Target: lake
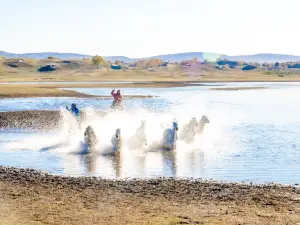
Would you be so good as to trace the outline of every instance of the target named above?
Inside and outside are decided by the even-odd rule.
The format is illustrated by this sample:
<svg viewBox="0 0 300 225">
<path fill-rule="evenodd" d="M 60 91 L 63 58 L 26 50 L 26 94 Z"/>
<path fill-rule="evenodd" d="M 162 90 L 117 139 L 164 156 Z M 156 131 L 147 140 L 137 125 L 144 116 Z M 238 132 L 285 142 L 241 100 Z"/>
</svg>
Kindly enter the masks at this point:
<svg viewBox="0 0 300 225">
<path fill-rule="evenodd" d="M 64 115 L 60 131 L 40 133 L 23 130 L 12 130 L 4 129 L 0 130 L 0 164 L 9 166 L 26 167 L 45 170 L 51 173 L 72 176 L 99 176 L 109 178 L 179 177 L 211 179 L 225 181 L 242 181 L 259 183 L 270 182 L 277 182 L 287 184 L 295 184 L 300 182 L 298 174 L 300 157 L 300 106 L 298 102 L 300 98 L 300 88 L 299 83 L 248 83 L 233 83 L 207 84 L 203 86 L 196 86 L 169 88 L 121 88 L 122 94 L 139 95 L 154 95 L 160 97 L 149 99 L 132 99 L 124 100 L 124 106 L 127 110 L 123 113 L 111 113 L 103 117 L 97 117 L 94 112 L 98 110 L 107 110 L 110 106 L 111 100 L 82 99 L 70 98 L 32 98 L 0 99 L 0 111 L 33 110 L 45 110 L 62 109 Z M 130 149 L 130 139 L 134 134 L 141 120 L 145 120 L 148 140 L 148 145 L 159 141 L 165 128 L 171 125 L 174 118 L 178 121 L 179 129 L 194 116 L 199 120 L 202 115 L 206 115 L 211 122 L 205 127 L 203 135 L 198 135 L 193 143 L 188 144 L 180 139 L 176 150 L 169 152 L 156 148 Z M 92 124 L 99 139 L 99 144 L 95 153 L 91 155 L 77 155 L 78 144 L 83 138 L 84 127 Z M 120 126 L 125 143 L 120 158 L 102 155 L 110 145 L 110 140 L 115 131 Z M 79 129 L 73 119 L 62 108 L 74 102 L 81 109 L 86 111 L 87 119 Z M 232 87 L 236 86 L 241 87 L 264 86 L 269 88 L 258 90 L 224 91 L 209 90 L 210 85 Z M 92 95 L 109 95 L 111 89 L 105 88 L 67 88 Z M 54 145 L 61 142 L 67 142 L 66 146 L 40 152 L 41 149 Z M 72 135 L 68 132 L 72 126 Z"/>
</svg>

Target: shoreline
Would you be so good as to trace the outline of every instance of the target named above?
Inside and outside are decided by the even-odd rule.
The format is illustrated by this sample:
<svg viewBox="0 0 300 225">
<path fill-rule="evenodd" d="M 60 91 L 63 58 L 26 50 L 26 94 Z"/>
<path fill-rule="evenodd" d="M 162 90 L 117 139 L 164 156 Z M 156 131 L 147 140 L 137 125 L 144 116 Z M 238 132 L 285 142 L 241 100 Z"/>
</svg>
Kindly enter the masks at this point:
<svg viewBox="0 0 300 225">
<path fill-rule="evenodd" d="M 18 84 L 19 85 L 12 84 L 0 85 L 0 99 L 19 98 L 45 97 L 61 97 L 82 98 L 105 99 L 113 99 L 113 97 L 108 94 L 109 95 L 92 95 L 70 90 L 58 89 L 63 87 L 52 85 L 44 86 L 38 85 Z M 141 95 L 124 95 L 123 97 L 124 99 L 139 98 L 150 98 L 157 97 L 159 96 Z M 64 88 L 66 88 L 71 86 L 67 86 Z"/>
<path fill-rule="evenodd" d="M 258 90 L 267 89 L 269 88 L 265 87 L 261 86 L 263 87 L 224 87 L 210 88 L 209 90 L 225 91 L 230 91 L 245 90 Z"/>
<path fill-rule="evenodd" d="M 60 110 L 25 110 L 21 111 L 0 112 L 0 129 L 27 129 L 39 131 L 41 130 L 44 131 L 55 130 L 59 128 L 62 117 Z M 100 110 L 95 112 L 100 116 L 104 115 L 106 111 Z M 83 120 L 85 119 L 85 113 L 84 109 L 80 115 L 80 119 Z"/>
<path fill-rule="evenodd" d="M 67 81 L 62 81 L 47 83 L 48 82 L 30 83 L 17 83 L 12 82 L 10 83 L 0 82 L 0 99 L 11 98 L 20 98 L 43 97 L 64 97 L 85 98 L 108 99 L 112 99 L 109 92 L 107 95 L 95 95 L 85 94 L 75 90 L 66 90 L 63 88 L 108 88 L 112 89 L 117 88 L 163 88 L 186 87 L 212 87 L 208 90 L 218 90 L 222 91 L 235 90 L 249 90 L 264 89 L 269 88 L 262 85 L 269 83 L 286 82 L 299 82 L 300 87 L 300 77 L 299 80 L 237 80 L 239 79 L 231 80 L 227 79 L 223 80 L 207 80 L 185 81 L 134 81 L 131 83 L 120 83 L 112 81 L 102 81 L 110 83 L 83 83 L 86 82 L 93 82 L 91 81 L 85 81 L 81 84 L 80 81 L 70 81 L 70 83 L 62 83 Z M 254 85 L 253 87 L 219 87 L 227 83 L 259 83 L 258 86 Z M 124 95 L 123 98 L 150 98 L 157 97 L 159 96 L 141 95 Z"/>
<path fill-rule="evenodd" d="M 22 169 L 0 166 L 0 203 L 0 224 L 32 224 L 36 223 L 43 224 L 71 224 L 95 223 L 114 224 L 277 224 L 295 224 L 300 221 L 300 188 L 281 185 L 255 185 L 196 180 L 192 181 L 169 178 L 118 180 L 113 180 L 91 177 L 67 177 L 54 175 L 31 169 Z M 12 220 L 15 223 L 7 223 Z"/>
</svg>

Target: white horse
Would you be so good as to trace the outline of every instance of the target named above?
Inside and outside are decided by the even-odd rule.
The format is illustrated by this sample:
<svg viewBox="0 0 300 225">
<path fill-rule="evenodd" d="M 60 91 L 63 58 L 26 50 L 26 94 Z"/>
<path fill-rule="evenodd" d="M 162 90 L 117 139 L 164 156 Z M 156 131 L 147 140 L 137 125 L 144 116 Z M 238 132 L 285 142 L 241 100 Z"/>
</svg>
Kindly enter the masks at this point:
<svg viewBox="0 0 300 225">
<path fill-rule="evenodd" d="M 172 130 L 171 128 L 166 129 L 163 134 L 162 148 L 168 150 L 174 150 L 176 147 L 177 138 L 178 124 L 177 122 L 173 122 Z"/>
<path fill-rule="evenodd" d="M 85 131 L 84 134 L 84 142 L 81 142 L 81 149 L 83 154 L 91 153 L 91 152 L 97 144 L 98 140 L 92 127 L 90 126 L 88 126 Z"/>
<path fill-rule="evenodd" d="M 206 123 L 208 123 L 210 122 L 208 118 L 204 115 L 203 115 L 198 123 L 197 120 L 194 116 L 190 121 L 189 124 L 185 125 L 180 134 L 179 137 L 181 139 L 188 143 L 189 143 L 195 140 L 194 139 L 197 133 L 203 133 L 204 128 Z"/>
<path fill-rule="evenodd" d="M 129 147 L 133 149 L 143 148 L 143 147 L 147 145 L 147 141 L 146 130 L 146 123 L 143 119 L 143 121 L 141 121 L 141 124 L 136 131 L 136 132 L 129 140 Z"/>
<path fill-rule="evenodd" d="M 116 130 L 116 131 L 111 140 L 113 152 L 113 154 L 119 154 L 119 152 L 122 146 L 121 131 L 121 129 L 119 128 L 117 129 Z"/>
<path fill-rule="evenodd" d="M 207 116 L 203 115 L 200 120 L 197 127 L 197 133 L 203 133 L 205 125 L 205 124 L 210 123 L 210 121 Z"/>
<path fill-rule="evenodd" d="M 111 110 L 112 109 L 115 111 L 124 111 L 124 108 L 121 100 L 114 100 L 111 106 Z"/>
</svg>

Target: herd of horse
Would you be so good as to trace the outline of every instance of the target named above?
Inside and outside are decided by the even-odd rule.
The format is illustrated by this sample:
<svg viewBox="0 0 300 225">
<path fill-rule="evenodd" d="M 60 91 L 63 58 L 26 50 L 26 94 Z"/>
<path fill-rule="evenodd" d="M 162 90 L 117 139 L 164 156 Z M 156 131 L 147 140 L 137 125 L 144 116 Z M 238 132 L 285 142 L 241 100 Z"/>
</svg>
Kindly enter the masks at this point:
<svg viewBox="0 0 300 225">
<path fill-rule="evenodd" d="M 194 141 L 197 134 L 203 133 L 206 124 L 210 122 L 208 118 L 204 114 L 198 122 L 194 116 L 188 124 L 184 125 L 182 130 L 179 133 L 178 121 L 172 121 L 172 127 L 165 129 L 162 135 L 162 139 L 160 145 L 162 149 L 168 150 L 172 150 L 176 149 L 176 144 L 178 139 L 190 143 Z M 146 121 L 142 120 L 140 125 L 137 129 L 134 136 L 129 139 L 129 148 L 142 148 L 147 145 L 146 125 Z M 98 143 L 98 140 L 94 131 L 92 127 L 88 126 L 85 130 L 84 135 L 84 141 L 81 143 L 82 147 L 82 153 L 91 153 L 95 147 Z M 112 149 L 112 154 L 119 154 L 122 147 L 123 141 L 120 128 L 117 128 L 111 139 Z"/>
</svg>

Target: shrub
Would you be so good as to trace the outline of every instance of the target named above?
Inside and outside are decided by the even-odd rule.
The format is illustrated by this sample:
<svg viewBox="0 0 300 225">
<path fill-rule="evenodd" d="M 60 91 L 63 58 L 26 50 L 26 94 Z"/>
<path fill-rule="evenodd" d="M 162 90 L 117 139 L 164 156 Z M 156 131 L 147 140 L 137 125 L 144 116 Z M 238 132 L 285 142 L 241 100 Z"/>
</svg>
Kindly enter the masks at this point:
<svg viewBox="0 0 300 225">
<path fill-rule="evenodd" d="M 92 58 L 92 63 L 97 66 L 97 69 L 99 65 L 103 63 L 104 63 L 104 59 L 100 56 L 97 55 Z"/>
<path fill-rule="evenodd" d="M 257 67 L 252 65 L 248 65 L 244 67 L 241 69 L 245 71 L 246 70 L 252 70 L 257 68 Z"/>
</svg>

